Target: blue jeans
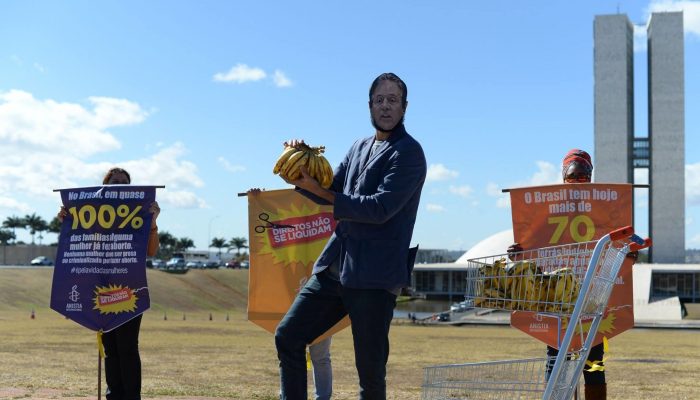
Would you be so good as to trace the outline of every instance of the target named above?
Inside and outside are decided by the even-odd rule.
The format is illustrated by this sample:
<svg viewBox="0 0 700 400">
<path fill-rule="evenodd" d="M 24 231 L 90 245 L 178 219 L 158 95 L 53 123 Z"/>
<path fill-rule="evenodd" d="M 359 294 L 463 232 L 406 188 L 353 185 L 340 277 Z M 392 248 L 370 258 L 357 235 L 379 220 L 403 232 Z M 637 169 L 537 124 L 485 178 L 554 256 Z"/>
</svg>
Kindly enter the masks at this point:
<svg viewBox="0 0 700 400">
<path fill-rule="evenodd" d="M 350 316 L 355 353 L 355 362 L 358 373 L 360 389 L 359 398 L 363 400 L 382 400 L 386 398 L 386 365 L 389 353 L 389 344 L 388 335 L 396 300 L 396 295 L 382 289 L 354 289 L 342 287 L 339 282 L 325 276 L 325 272 L 312 276 L 297 297 L 289 310 L 277 328 L 275 339 L 280 364 L 281 400 L 307 400 L 307 378 L 305 354 L 306 346 L 346 316 Z"/>
<path fill-rule="evenodd" d="M 330 400 L 332 393 L 332 369 L 330 349 L 332 338 L 330 335 L 329 337 L 315 344 L 309 346 L 309 351 L 313 369 L 313 376 L 315 392 L 315 400 Z"/>
</svg>

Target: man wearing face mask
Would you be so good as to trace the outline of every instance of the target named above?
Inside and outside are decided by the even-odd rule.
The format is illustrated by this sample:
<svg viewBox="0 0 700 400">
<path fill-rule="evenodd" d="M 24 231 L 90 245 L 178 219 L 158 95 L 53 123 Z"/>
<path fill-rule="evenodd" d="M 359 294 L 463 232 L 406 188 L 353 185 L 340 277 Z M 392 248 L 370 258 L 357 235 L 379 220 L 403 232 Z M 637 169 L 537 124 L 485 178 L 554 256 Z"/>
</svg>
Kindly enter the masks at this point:
<svg viewBox="0 0 700 400">
<path fill-rule="evenodd" d="M 356 141 L 335 171 L 332 186 L 326 190 L 302 168 L 302 178 L 291 182 L 305 195 L 321 203 L 333 205 L 334 218 L 338 221 L 335 231 L 314 265 L 313 274 L 279 325 L 275 337 L 280 365 L 282 399 L 307 399 L 306 366 L 304 352 L 306 346 L 346 316 L 350 316 L 360 388 L 359 399 L 386 399 L 386 365 L 389 353 L 388 333 L 398 293 L 402 287 L 408 286 L 416 250 L 409 248 L 421 193 L 427 170 L 424 153 L 419 143 L 406 132 L 403 122 L 407 104 L 407 89 L 405 83 L 393 73 L 385 73 L 375 79 L 369 90 L 369 108 L 375 133 L 370 137 Z M 300 141 L 293 140 L 288 144 L 295 145 Z"/>
</svg>

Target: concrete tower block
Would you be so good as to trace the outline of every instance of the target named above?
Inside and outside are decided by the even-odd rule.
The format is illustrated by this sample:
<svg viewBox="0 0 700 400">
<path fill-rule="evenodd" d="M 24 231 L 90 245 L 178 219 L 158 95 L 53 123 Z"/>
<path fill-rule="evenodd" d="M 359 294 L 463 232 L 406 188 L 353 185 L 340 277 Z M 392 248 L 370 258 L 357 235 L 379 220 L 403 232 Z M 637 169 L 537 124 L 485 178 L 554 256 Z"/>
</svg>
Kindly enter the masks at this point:
<svg viewBox="0 0 700 400">
<path fill-rule="evenodd" d="M 683 14 L 679 12 L 653 13 L 648 27 L 649 111 L 649 136 L 651 152 L 650 173 L 650 235 L 654 243 L 650 251 L 652 263 L 685 263 L 685 149 L 684 136 L 685 132 L 684 115 L 684 53 Z"/>
<path fill-rule="evenodd" d="M 595 133 L 594 164 L 594 177 L 596 182 L 605 183 L 633 183 L 633 172 L 631 164 L 634 134 L 633 27 L 625 14 L 595 16 L 594 24 L 594 129 Z"/>
</svg>

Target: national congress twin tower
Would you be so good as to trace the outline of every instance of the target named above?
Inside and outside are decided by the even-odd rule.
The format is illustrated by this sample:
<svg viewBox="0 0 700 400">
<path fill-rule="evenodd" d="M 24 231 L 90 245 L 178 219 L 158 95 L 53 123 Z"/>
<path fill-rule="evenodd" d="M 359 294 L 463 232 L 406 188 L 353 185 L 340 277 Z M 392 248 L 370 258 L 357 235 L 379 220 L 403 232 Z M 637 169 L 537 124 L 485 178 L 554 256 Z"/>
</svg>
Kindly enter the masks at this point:
<svg viewBox="0 0 700 400">
<path fill-rule="evenodd" d="M 682 12 L 653 13 L 647 27 L 648 85 L 648 134 L 635 136 L 634 119 L 634 35 L 633 26 L 625 14 L 596 16 L 594 23 L 594 87 L 595 177 L 596 182 L 634 183 L 634 168 L 647 168 L 649 173 L 649 234 L 654 243 L 650 251 L 650 261 L 656 263 L 685 263 L 685 187 L 684 44 Z"/>
</svg>

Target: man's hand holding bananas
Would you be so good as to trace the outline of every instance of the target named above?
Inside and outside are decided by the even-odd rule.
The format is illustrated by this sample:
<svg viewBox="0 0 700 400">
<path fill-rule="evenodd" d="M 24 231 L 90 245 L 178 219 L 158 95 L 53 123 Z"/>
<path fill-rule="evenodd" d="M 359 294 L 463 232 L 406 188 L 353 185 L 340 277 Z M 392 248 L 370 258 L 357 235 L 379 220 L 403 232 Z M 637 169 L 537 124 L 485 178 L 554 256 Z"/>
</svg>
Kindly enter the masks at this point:
<svg viewBox="0 0 700 400">
<path fill-rule="evenodd" d="M 332 203 L 333 203 L 335 196 L 333 192 L 327 189 L 331 186 L 333 179 L 333 170 L 326 158 L 322 154 L 326 148 L 322 147 L 311 147 L 305 144 L 303 140 L 292 140 L 284 143 L 285 148 L 273 167 L 273 173 L 278 174 L 288 183 L 312 193 Z"/>
</svg>

